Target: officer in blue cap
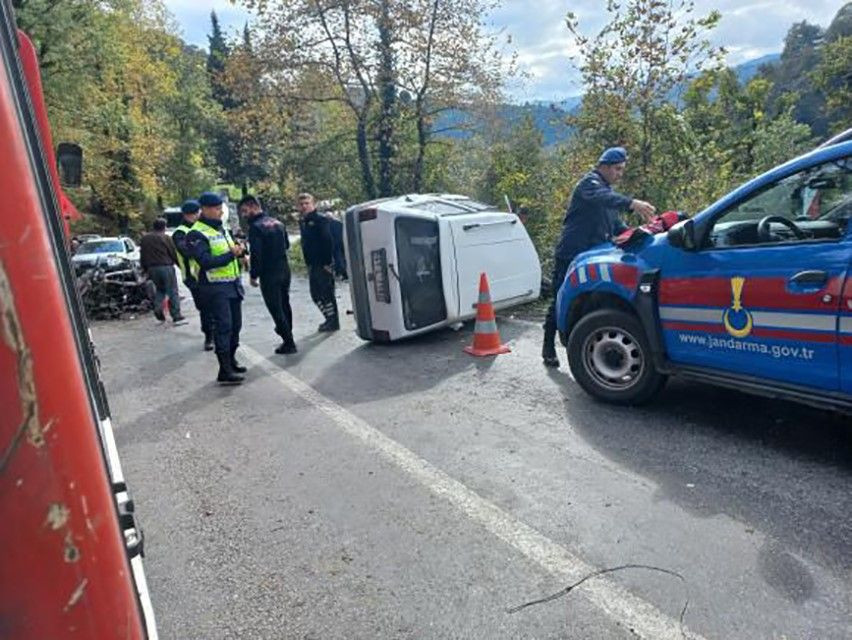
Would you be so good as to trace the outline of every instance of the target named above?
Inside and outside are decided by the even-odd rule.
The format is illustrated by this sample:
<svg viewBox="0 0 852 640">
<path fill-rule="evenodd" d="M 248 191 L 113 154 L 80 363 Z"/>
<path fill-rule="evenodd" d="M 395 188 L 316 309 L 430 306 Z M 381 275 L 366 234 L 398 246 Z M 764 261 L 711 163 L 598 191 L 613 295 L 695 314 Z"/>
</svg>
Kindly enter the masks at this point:
<svg viewBox="0 0 852 640">
<path fill-rule="evenodd" d="M 172 234 L 172 239 L 177 251 L 178 264 L 184 285 L 188 288 L 193 298 L 194 303 L 200 314 L 201 328 L 204 338 L 204 351 L 210 351 L 214 349 L 213 336 L 213 325 L 210 315 L 200 303 L 199 299 L 197 274 L 190 268 L 191 260 L 186 241 L 186 237 L 192 227 L 199 218 L 200 214 L 200 203 L 196 200 L 185 200 L 181 207 L 183 218 L 181 223 Z"/>
<path fill-rule="evenodd" d="M 229 229 L 223 224 L 223 201 L 216 193 L 204 192 L 198 199 L 202 215 L 192 226 L 186 237 L 186 244 L 190 261 L 190 269 L 197 273 L 199 304 L 212 319 L 215 350 L 219 365 L 217 380 L 220 384 L 231 385 L 242 383 L 246 368 L 239 365 L 235 358 L 242 323 L 241 308 L 244 291 L 241 281 L 241 267 L 239 258 L 244 254 L 244 248 L 233 240 Z"/>
<path fill-rule="evenodd" d="M 647 202 L 629 197 L 613 190 L 612 186 L 622 179 L 628 157 L 624 147 L 611 147 L 602 153 L 595 168 L 584 175 L 574 188 L 564 220 L 561 237 L 555 249 L 552 282 L 552 301 L 545 320 L 542 356 L 545 366 L 558 367 L 559 363 L 555 349 L 556 321 L 555 313 L 556 296 L 564 281 L 569 265 L 576 255 L 609 240 L 627 228 L 618 215 L 629 209 L 647 219 L 655 213 L 655 207 Z"/>
</svg>

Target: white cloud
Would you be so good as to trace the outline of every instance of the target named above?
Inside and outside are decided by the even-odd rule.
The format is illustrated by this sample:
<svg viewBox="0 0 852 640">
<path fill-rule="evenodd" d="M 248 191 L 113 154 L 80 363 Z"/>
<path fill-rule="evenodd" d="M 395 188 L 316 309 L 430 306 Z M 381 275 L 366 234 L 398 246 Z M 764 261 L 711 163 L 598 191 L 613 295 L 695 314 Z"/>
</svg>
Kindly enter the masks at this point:
<svg viewBox="0 0 852 640">
<path fill-rule="evenodd" d="M 571 56 L 576 54 L 564 20 L 569 9 L 578 16 L 582 32 L 590 36 L 597 32 L 608 18 L 601 0 L 539 0 L 533 3 L 526 0 L 503 0 L 502 5 L 491 14 L 486 22 L 490 29 L 511 35 L 519 67 L 527 76 L 526 81 L 514 80 L 507 89 L 515 100 L 559 100 L 582 92 L 579 75 L 571 62 Z M 734 65 L 769 53 L 781 51 L 785 35 L 792 24 L 802 20 L 826 26 L 843 4 L 842 0 L 695 0 L 695 16 L 704 15 L 717 8 L 723 15 L 719 25 L 709 36 L 714 45 L 725 47 L 728 52 L 727 62 Z M 215 9 L 225 33 L 232 33 L 240 29 L 251 16 L 246 10 L 226 0 L 165 0 L 166 5 L 182 27 L 185 39 L 194 44 L 206 47 L 210 24 L 210 11 Z"/>
<path fill-rule="evenodd" d="M 608 19 L 603 3 L 598 0 L 540 0 L 534 4 L 523 0 L 504 0 L 503 5 L 492 14 L 490 23 L 493 27 L 505 29 L 512 37 L 518 56 L 519 66 L 531 76 L 527 83 L 515 83 L 510 86 L 511 93 L 518 100 L 555 100 L 582 92 L 579 75 L 571 63 L 571 40 L 564 20 L 569 9 L 579 17 L 581 31 L 587 35 L 594 35 Z M 724 46 L 728 52 L 727 62 L 733 65 L 771 53 L 781 51 L 785 35 L 792 24 L 804 20 L 826 27 L 843 4 L 842 0 L 706 0 L 695 0 L 695 16 L 702 16 L 717 8 L 723 14 L 719 25 L 709 36 L 715 46 Z"/>
<path fill-rule="evenodd" d="M 221 27 L 226 34 L 232 34 L 241 30 L 244 24 L 251 19 L 251 14 L 240 6 L 236 6 L 228 0 L 164 0 L 165 7 L 173 14 L 181 28 L 184 39 L 188 42 L 204 48 L 208 47 L 208 41 L 207 37 L 211 30 L 211 22 L 210 17 L 211 11 L 215 11 Z"/>
</svg>

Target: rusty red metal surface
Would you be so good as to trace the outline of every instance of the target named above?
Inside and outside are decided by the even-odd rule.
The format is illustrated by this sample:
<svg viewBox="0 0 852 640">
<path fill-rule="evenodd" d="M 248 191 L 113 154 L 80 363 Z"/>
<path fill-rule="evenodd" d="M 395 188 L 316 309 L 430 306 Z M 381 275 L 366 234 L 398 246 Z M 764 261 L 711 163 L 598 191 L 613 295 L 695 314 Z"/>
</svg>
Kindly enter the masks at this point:
<svg viewBox="0 0 852 640">
<path fill-rule="evenodd" d="M 58 198 L 66 236 L 70 235 L 69 221 L 79 220 L 83 217 L 61 188 L 51 131 L 46 107 L 42 98 L 33 101 L 33 108 L 37 122 L 48 169 Z M 31 41 L 26 34 L 19 30 L 18 35 L 20 60 L 27 84 L 31 89 L 34 95 L 43 96 L 38 61 L 35 49 Z"/>
<path fill-rule="evenodd" d="M 96 425 L 57 260 L 63 248 L 53 240 L 41 202 L 51 194 L 40 193 L 21 119 L 15 105 L 13 84 L 0 63 L 0 189 L 7 204 L 0 211 L 0 443 L 0 628 L 0 639 L 69 638 L 144 638 L 144 631 Z M 46 162 L 55 177 L 55 162 L 35 153 L 35 162 Z M 33 95 L 34 106 L 41 102 L 40 95 Z M 50 140 L 44 140 L 44 150 L 50 149 Z"/>
</svg>

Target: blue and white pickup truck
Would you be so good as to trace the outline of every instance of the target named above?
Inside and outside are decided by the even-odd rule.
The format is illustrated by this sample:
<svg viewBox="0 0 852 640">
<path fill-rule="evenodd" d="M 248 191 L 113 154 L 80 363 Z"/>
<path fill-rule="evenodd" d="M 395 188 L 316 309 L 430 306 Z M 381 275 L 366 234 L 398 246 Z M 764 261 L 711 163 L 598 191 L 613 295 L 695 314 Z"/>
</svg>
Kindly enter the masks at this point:
<svg viewBox="0 0 852 640">
<path fill-rule="evenodd" d="M 790 161 L 742 185 L 690 219 L 678 223 L 665 233 L 646 237 L 628 251 L 606 243 L 581 254 L 572 263 L 557 298 L 557 324 L 575 380 L 592 396 L 621 405 L 648 402 L 672 374 L 742 390 L 852 412 L 852 147 L 852 142 L 840 139 Z"/>
</svg>

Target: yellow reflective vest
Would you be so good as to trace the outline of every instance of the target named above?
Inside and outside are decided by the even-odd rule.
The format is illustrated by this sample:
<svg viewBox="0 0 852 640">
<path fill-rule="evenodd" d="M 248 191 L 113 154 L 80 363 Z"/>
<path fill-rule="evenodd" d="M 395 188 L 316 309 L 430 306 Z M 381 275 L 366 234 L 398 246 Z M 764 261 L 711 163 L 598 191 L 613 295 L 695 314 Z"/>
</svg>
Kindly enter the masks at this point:
<svg viewBox="0 0 852 640">
<path fill-rule="evenodd" d="M 231 247 L 235 244 L 229 232 L 224 226 L 220 229 L 216 229 L 198 220 L 189 230 L 200 232 L 207 238 L 212 256 L 216 257 L 231 253 Z M 238 260 L 235 256 L 234 259 L 223 266 L 217 267 L 206 271 L 206 278 L 209 283 L 216 283 L 231 282 L 240 279 L 240 266 Z M 189 267 L 192 274 L 197 280 L 202 266 L 194 259 L 190 259 Z"/>
</svg>

